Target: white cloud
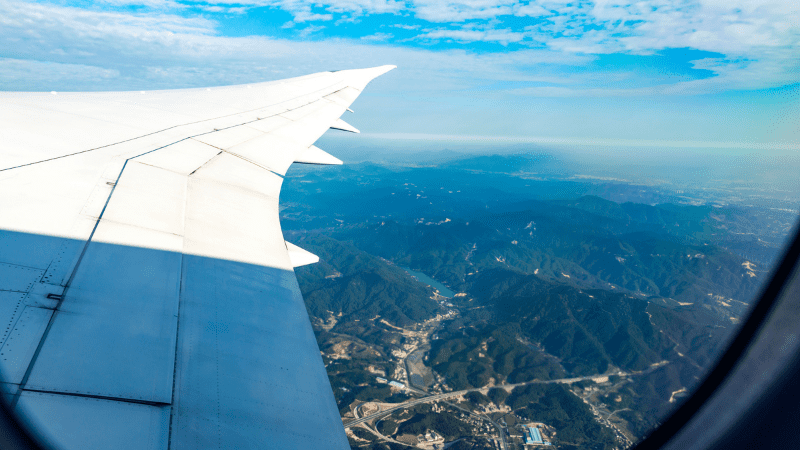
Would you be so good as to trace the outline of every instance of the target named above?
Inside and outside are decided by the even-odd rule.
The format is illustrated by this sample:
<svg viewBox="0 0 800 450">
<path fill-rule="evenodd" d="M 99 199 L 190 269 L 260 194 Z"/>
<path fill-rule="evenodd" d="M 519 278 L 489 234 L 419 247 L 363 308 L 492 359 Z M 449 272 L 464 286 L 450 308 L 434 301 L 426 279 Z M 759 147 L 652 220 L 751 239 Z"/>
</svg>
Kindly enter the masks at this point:
<svg viewBox="0 0 800 450">
<path fill-rule="evenodd" d="M 468 87 L 486 83 L 504 90 L 503 81 L 545 81 L 553 86 L 523 88 L 527 96 L 605 96 L 687 94 L 780 86 L 798 81 L 798 19 L 800 6 L 773 1 L 734 2 L 645 0 L 630 6 L 614 0 L 603 0 L 592 3 L 571 3 L 548 0 L 532 3 L 497 0 L 435 1 L 408 4 L 408 8 L 444 20 L 447 11 L 455 12 L 454 20 L 471 17 L 470 22 L 420 29 L 416 40 L 449 40 L 460 42 L 522 43 L 546 48 L 477 55 L 461 51 L 438 52 L 378 45 L 392 35 L 376 32 L 359 41 L 340 39 L 309 43 L 285 41 L 260 37 L 234 38 L 218 36 L 217 23 L 208 19 L 183 17 L 172 10 L 139 14 L 95 11 L 34 3 L 0 2 L 0 40 L 1 56 L 101 68 L 116 74 L 104 79 L 105 88 L 152 83 L 162 87 L 254 81 L 262 74 L 271 79 L 322 69 L 400 62 L 424 90 L 433 73 L 444 86 Z M 716 77 L 647 88 L 624 84 L 631 73 L 577 73 L 563 70 L 563 66 L 588 64 L 596 54 L 619 52 L 646 54 L 677 46 L 720 52 L 726 56 L 695 61 L 695 68 L 714 71 Z M 403 4 L 388 0 L 323 1 L 312 10 L 306 2 L 268 1 L 236 3 L 238 9 L 263 4 L 295 11 L 295 20 L 284 24 L 285 28 L 312 21 L 313 26 L 298 27 L 298 36 L 308 36 L 321 30 L 319 22 L 334 19 L 332 11 L 349 11 L 354 14 L 399 11 Z M 513 29 L 496 19 L 474 19 L 506 12 L 519 15 L 539 15 L 524 29 Z M 402 29 L 419 29 L 418 25 L 390 24 Z M 611 87 L 587 89 L 601 81 Z M 207 5 L 225 7 L 234 3 L 216 2 Z M 588 24 L 595 29 L 583 32 Z"/>
<path fill-rule="evenodd" d="M 392 24 L 389 26 L 396 28 L 407 30 L 416 30 L 421 28 L 421 26 L 419 25 L 411 25 L 403 24 L 395 23 L 397 24 Z"/>
<path fill-rule="evenodd" d="M 313 34 L 317 33 L 325 28 L 324 26 L 310 25 L 305 27 L 298 32 L 298 35 L 303 38 L 306 38 Z"/>
<path fill-rule="evenodd" d="M 313 13 L 309 10 L 301 10 L 299 11 L 293 11 L 294 15 L 294 22 L 299 23 L 314 21 L 328 21 L 333 20 L 333 14 L 325 14 Z"/>
<path fill-rule="evenodd" d="M 622 53 L 651 54 L 669 48 L 689 48 L 724 54 L 724 57 L 695 63 L 696 68 L 712 70 L 717 76 L 707 79 L 681 82 L 673 85 L 645 89 L 646 92 L 679 93 L 687 94 L 735 89 L 756 89 L 799 82 L 798 71 L 800 67 L 800 2 L 768 0 L 753 1 L 675 0 L 644 0 L 631 4 L 618 0 L 599 0 L 589 4 L 552 2 L 546 0 L 538 4 L 556 14 L 544 17 L 544 22 L 526 29 L 533 41 L 544 42 L 550 48 L 558 52 L 594 54 Z"/>
<path fill-rule="evenodd" d="M 98 5 L 122 7 L 120 6 L 134 6 L 145 7 L 157 10 L 171 10 L 184 8 L 184 5 L 176 1 L 170 0 L 100 0 L 94 3 Z"/>
<path fill-rule="evenodd" d="M 632 3 L 620 0 L 571 1 L 563 0 L 400 0 L 318 0 L 313 3 L 299 0 L 218 0 L 199 5 L 209 10 L 229 7 L 228 12 L 239 12 L 250 7 L 267 6 L 284 10 L 292 14 L 295 23 L 329 21 L 351 21 L 368 14 L 410 14 L 420 19 L 434 23 L 451 24 L 469 23 L 473 27 L 467 31 L 452 32 L 454 27 L 436 27 L 434 33 L 427 32 L 426 39 L 439 35 L 462 42 L 485 41 L 489 36 L 506 37 L 503 42 L 519 42 L 519 32 L 539 43 L 546 43 L 556 51 L 591 54 L 621 52 L 648 54 L 662 49 L 687 47 L 722 53 L 735 58 L 744 57 L 756 58 L 765 47 L 785 47 L 800 51 L 800 2 L 789 0 L 642 0 Z M 186 7 L 171 0 L 105 0 L 106 4 L 118 5 L 127 4 L 142 5 L 157 11 L 178 11 Z M 505 15 L 531 18 L 531 24 L 524 30 L 512 29 L 495 18 Z M 409 30 L 416 25 L 392 24 Z M 476 32 L 480 27 L 485 33 Z"/>
<path fill-rule="evenodd" d="M 597 44 L 603 44 L 606 53 L 620 51 L 646 53 L 661 49 L 686 47 L 729 54 L 745 52 L 760 47 L 798 46 L 800 33 L 800 3 L 788 1 L 768 1 L 750 2 L 730 1 L 644 0 L 631 4 L 617 0 L 599 0 L 588 6 L 566 6 L 555 3 L 543 2 L 541 6 L 554 11 L 561 20 L 550 19 L 548 24 L 538 29 L 543 36 L 552 36 L 560 32 L 592 26 L 594 33 L 575 33 L 572 47 L 555 40 L 561 48 L 597 52 Z"/>
<path fill-rule="evenodd" d="M 403 10 L 405 5 L 402 1 L 394 0 L 325 0 L 310 2 L 299 0 L 218 0 L 209 3 L 214 4 L 234 4 L 238 6 L 253 7 L 261 7 L 265 6 L 282 9 L 292 14 L 295 22 L 318 21 L 325 21 L 332 20 L 332 13 L 344 14 L 352 16 L 358 16 L 370 14 L 397 13 Z"/>
<path fill-rule="evenodd" d="M 320 2 L 320 4 L 325 4 L 327 9 L 333 12 L 354 12 L 360 14 L 373 14 L 396 13 L 401 11 L 404 7 L 404 2 L 395 0 L 327 0 L 327 2 Z"/>
<path fill-rule="evenodd" d="M 474 42 L 478 41 L 489 42 L 496 42 L 505 45 L 515 42 L 520 42 L 525 38 L 525 34 L 520 32 L 515 32 L 509 29 L 501 29 L 487 28 L 483 29 L 473 28 L 464 28 L 460 29 L 440 29 L 428 31 L 416 37 L 422 40 L 429 40 L 450 39 L 461 42 Z"/>
<path fill-rule="evenodd" d="M 360 40 L 362 41 L 375 42 L 379 42 L 386 41 L 394 37 L 393 35 L 388 33 L 377 33 L 370 35 L 361 37 Z"/>
<path fill-rule="evenodd" d="M 413 0 L 413 10 L 416 16 L 424 20 L 432 22 L 461 22 L 466 20 L 483 19 L 491 19 L 501 15 L 510 15 L 512 12 L 511 2 L 492 0 L 462 0 L 458 1 L 446 0 Z"/>
<path fill-rule="evenodd" d="M 593 53 L 627 52 L 645 54 L 668 48 L 688 47 L 737 56 L 745 54 L 755 57 L 765 47 L 785 47 L 800 51 L 800 2 L 785 0 L 644 0 L 633 3 L 620 0 L 597 0 L 593 2 L 581 2 L 546 0 L 532 2 L 501 0 L 414 0 L 409 9 L 419 18 L 436 23 L 458 23 L 469 21 L 487 24 L 501 15 L 513 15 L 538 18 L 529 28 L 531 36 L 559 51 Z M 462 33 L 459 40 L 469 41 L 471 36 L 478 40 L 485 40 L 480 33 Z M 495 28 L 509 28 L 500 21 Z M 455 33 L 436 32 L 444 35 Z"/>
<path fill-rule="evenodd" d="M 48 85 L 52 87 L 66 83 L 72 83 L 76 80 L 81 80 L 83 89 L 90 89 L 100 83 L 119 77 L 120 73 L 116 70 L 93 66 L 78 64 L 70 64 L 31 60 L 25 60 L 6 58 L 0 58 L 0 90 L 19 90 L 23 91 L 38 90 L 47 90 Z"/>
<path fill-rule="evenodd" d="M 513 6 L 513 15 L 518 16 L 539 17 L 544 16 L 551 15 L 551 11 L 541 6 L 534 3 L 530 3 L 528 4 L 517 4 Z"/>
<path fill-rule="evenodd" d="M 257 36 L 241 37 L 220 36 L 217 22 L 201 18 L 184 18 L 172 11 L 142 13 L 104 12 L 51 5 L 0 1 L 0 58 L 0 88 L 12 90 L 145 90 L 245 83 L 279 79 L 327 70 L 395 64 L 400 68 L 376 80 L 355 105 L 354 126 L 374 132 L 400 131 L 421 133 L 519 135 L 693 139 L 780 139 L 798 141 L 795 115 L 774 126 L 777 131 L 758 131 L 755 137 L 748 134 L 755 120 L 767 123 L 768 113 L 750 113 L 757 105 L 740 108 L 732 120 L 720 120 L 733 109 L 725 103 L 715 111 L 687 108 L 680 95 L 781 86 L 797 81 L 797 43 L 778 32 L 781 27 L 763 22 L 764 33 L 756 47 L 745 43 L 726 43 L 732 50 L 724 57 L 695 60 L 694 66 L 715 71 L 717 77 L 644 88 L 627 83 L 631 73 L 584 70 L 597 57 L 581 51 L 605 52 L 609 49 L 645 53 L 671 46 L 684 46 L 688 36 L 680 36 L 684 11 L 666 10 L 657 20 L 638 10 L 631 12 L 609 9 L 595 13 L 608 24 L 589 34 L 573 32 L 594 19 L 592 9 L 549 2 L 541 5 L 555 15 L 545 16 L 547 26 L 535 23 L 522 31 L 510 30 L 501 22 L 489 21 L 455 24 L 461 39 L 497 39 L 501 34 L 508 43 L 519 37 L 516 33 L 551 43 L 547 47 L 478 54 L 459 49 L 436 51 L 341 38 L 304 42 Z M 614 16 L 643 15 L 639 22 L 624 25 Z M 554 40 L 546 27 L 558 27 L 569 36 Z M 666 31 L 672 25 L 680 35 L 672 38 Z M 636 31 L 615 36 L 622 26 Z M 767 9 L 755 8 L 751 14 L 766 14 Z M 705 21 L 733 19 L 699 18 L 701 26 Z M 714 33 L 699 25 L 696 32 Z M 674 104 L 672 116 L 662 113 Z M 581 10 L 565 16 L 566 8 Z M 783 33 L 796 36 L 795 28 Z M 611 101 L 604 97 L 629 97 Z"/>
<path fill-rule="evenodd" d="M 42 31 L 80 36 L 88 43 L 89 40 L 115 34 L 127 35 L 143 38 L 181 34 L 214 34 L 216 26 L 215 22 L 202 18 L 186 18 L 178 15 L 161 13 L 140 14 L 136 15 L 110 12 L 102 12 L 32 3 L 0 1 L 3 13 L 0 17 L 0 32 L 7 38 L 16 33 L 20 42 L 36 42 Z M 49 38 L 57 38 L 52 33 Z M 117 28 L 116 32 L 110 28 Z"/>
<path fill-rule="evenodd" d="M 3 5 L 7 13 L 0 18 L 0 48 L 14 50 L 17 60 L 30 60 L 97 68 L 109 76 L 94 89 L 148 89 L 240 83 L 282 78 L 323 70 L 391 64 L 403 66 L 403 88 L 434 92 L 446 92 L 450 89 L 472 89 L 490 80 L 527 80 L 533 78 L 527 71 L 527 65 L 543 63 L 581 64 L 592 58 L 531 50 L 501 54 L 476 55 L 458 50 L 442 52 L 364 43 L 344 39 L 313 42 L 300 42 L 259 37 L 224 37 L 217 34 L 215 23 L 204 19 L 189 19 L 167 14 L 137 15 L 87 11 L 82 9 L 38 4 L 14 3 Z M 71 85 L 68 77 L 60 76 L 41 84 L 40 89 L 53 90 L 50 81 L 59 82 L 61 91 Z M 72 72 L 73 88 L 87 88 L 78 70 Z M 6 84 L 8 89 L 14 89 L 11 76 Z M 316 26 L 305 30 L 313 32 L 320 30 Z M 42 80 L 47 80 L 47 71 L 43 71 Z M 34 29 L 29 23 L 38 23 Z"/>
</svg>

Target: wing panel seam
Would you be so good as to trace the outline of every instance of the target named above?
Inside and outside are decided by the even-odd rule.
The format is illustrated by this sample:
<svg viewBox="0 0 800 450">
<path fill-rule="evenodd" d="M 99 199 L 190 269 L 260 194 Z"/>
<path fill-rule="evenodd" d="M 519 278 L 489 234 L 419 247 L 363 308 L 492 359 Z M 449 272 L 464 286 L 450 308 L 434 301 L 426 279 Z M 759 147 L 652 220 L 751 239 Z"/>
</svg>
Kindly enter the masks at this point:
<svg viewBox="0 0 800 450">
<path fill-rule="evenodd" d="M 176 387 L 179 381 L 178 378 L 178 351 L 180 343 L 181 306 L 183 302 L 184 282 L 184 271 L 186 267 L 186 255 L 182 253 L 181 262 L 178 297 L 178 303 L 176 313 L 176 330 L 174 354 L 173 365 L 173 371 L 172 386 L 170 402 L 170 413 L 167 440 L 167 450 L 171 450 L 173 427 L 173 421 Z M 188 211 L 190 194 L 187 188 L 187 194 L 185 198 L 185 206 L 184 210 Z M 194 172 L 186 176 L 187 185 L 189 184 L 190 178 Z M 219 156 L 220 153 L 212 158 L 212 160 Z M 202 165 L 208 164 L 208 160 L 207 162 Z"/>
<path fill-rule="evenodd" d="M 20 383 L 20 388 L 11 402 L 12 409 L 15 407 L 19 399 L 19 395 L 26 385 L 46 339 L 65 299 L 71 284 L 79 268 L 83 258 L 90 244 L 104 213 L 120 179 L 129 159 L 124 163 L 108 196 L 101 212 L 93 227 L 93 228 L 81 251 L 81 253 L 65 285 L 62 293 L 48 321 L 48 323 L 42 335 Z"/>
<path fill-rule="evenodd" d="M 54 157 L 6 168 L 0 169 L 1 172 L 60 159 L 106 148 L 154 135 L 170 130 L 186 126 L 212 121 L 249 113 L 272 106 L 277 106 L 295 99 L 291 99 L 274 105 L 261 106 L 261 107 L 204 120 L 199 120 L 169 127 L 117 142 L 64 155 Z M 307 96 L 329 89 L 340 82 L 338 82 L 313 92 L 304 95 Z M 290 111 L 307 105 L 319 100 L 318 98 L 291 109 Z M 265 117 L 273 117 L 282 113 L 277 113 Z M 235 126 L 243 125 L 254 121 L 248 121 Z M 197 134 L 196 136 L 213 132 L 218 130 L 215 130 L 210 132 Z M 260 120 L 260 117 L 255 120 Z"/>
<path fill-rule="evenodd" d="M 159 407 L 170 406 L 170 403 L 157 402 L 145 400 L 108 396 L 71 392 L 67 392 L 35 389 L 21 388 L 20 390 L 24 392 L 31 392 L 56 395 L 60 395 L 72 397 L 78 397 L 92 399 L 103 400 L 146 405 L 151 406 L 157 406 Z"/>
</svg>

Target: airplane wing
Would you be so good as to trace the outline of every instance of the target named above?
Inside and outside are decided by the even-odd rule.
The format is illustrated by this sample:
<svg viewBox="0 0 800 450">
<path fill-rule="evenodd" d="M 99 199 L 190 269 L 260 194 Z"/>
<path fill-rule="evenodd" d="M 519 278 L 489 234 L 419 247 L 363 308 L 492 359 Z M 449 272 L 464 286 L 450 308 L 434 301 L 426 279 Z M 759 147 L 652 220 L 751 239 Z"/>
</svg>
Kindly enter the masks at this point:
<svg viewBox="0 0 800 450">
<path fill-rule="evenodd" d="M 341 164 L 337 159 L 312 145 L 329 128 L 357 131 L 339 118 L 370 80 L 392 69 L 393 65 L 367 69 L 320 73 L 281 81 L 229 87 L 167 91 L 99 93 L 0 93 L 0 368 L 4 398 L 54 447 L 68 449 L 328 448 L 350 449 L 293 269 L 318 260 L 315 256 L 283 240 L 278 202 L 283 175 L 292 163 Z"/>
</svg>

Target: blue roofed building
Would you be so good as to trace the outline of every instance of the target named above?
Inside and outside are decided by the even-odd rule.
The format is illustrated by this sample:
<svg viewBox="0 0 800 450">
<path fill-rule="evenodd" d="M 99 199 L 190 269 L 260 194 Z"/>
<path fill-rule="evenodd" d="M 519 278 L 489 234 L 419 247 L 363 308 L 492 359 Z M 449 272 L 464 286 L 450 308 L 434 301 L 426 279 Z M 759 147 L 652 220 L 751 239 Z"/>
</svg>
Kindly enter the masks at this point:
<svg viewBox="0 0 800 450">
<path fill-rule="evenodd" d="M 537 427 L 528 427 L 527 434 L 525 432 L 526 444 L 543 444 L 543 440 L 540 432 Z"/>
</svg>

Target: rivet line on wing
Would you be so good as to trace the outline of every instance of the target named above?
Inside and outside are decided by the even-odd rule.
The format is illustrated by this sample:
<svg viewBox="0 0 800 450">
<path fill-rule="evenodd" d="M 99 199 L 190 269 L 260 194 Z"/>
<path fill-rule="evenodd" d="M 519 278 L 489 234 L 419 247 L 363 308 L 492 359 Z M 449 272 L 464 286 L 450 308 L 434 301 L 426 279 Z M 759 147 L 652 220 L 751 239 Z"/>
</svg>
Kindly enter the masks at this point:
<svg viewBox="0 0 800 450">
<path fill-rule="evenodd" d="M 67 293 L 84 257 L 89 246 L 116 187 L 129 159 L 128 158 L 123 165 L 113 185 L 100 214 L 91 232 L 82 249 L 74 268 L 68 280 L 65 284 L 64 289 L 56 305 L 33 355 L 29 362 L 19 386 L 19 389 L 11 402 L 11 408 L 15 407 L 19 399 L 21 392 L 25 387 L 30 377 L 31 373 L 54 322 L 63 303 L 67 296 Z"/>
</svg>

